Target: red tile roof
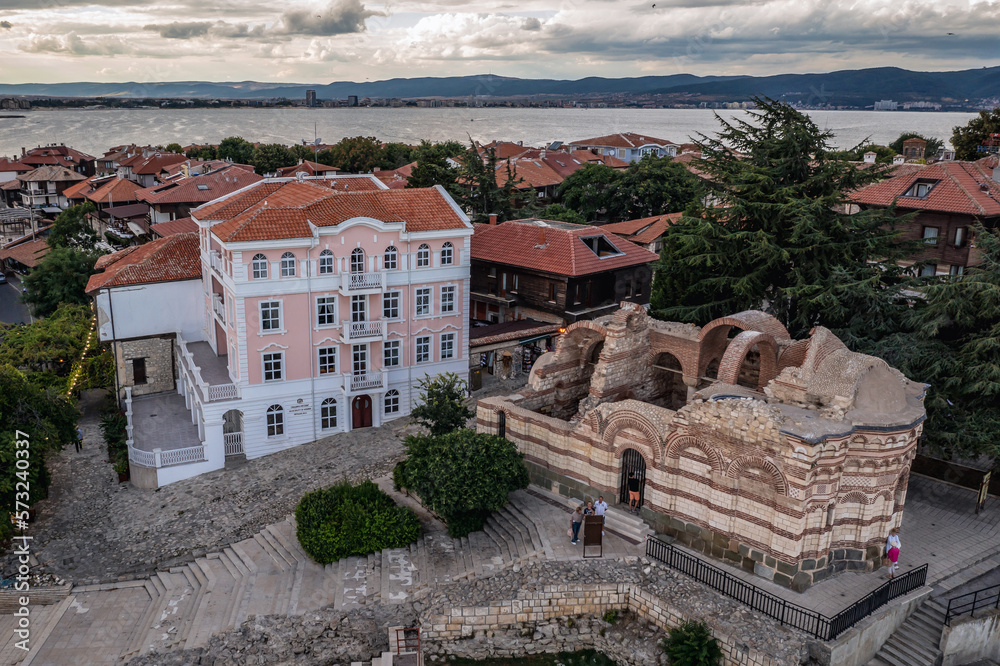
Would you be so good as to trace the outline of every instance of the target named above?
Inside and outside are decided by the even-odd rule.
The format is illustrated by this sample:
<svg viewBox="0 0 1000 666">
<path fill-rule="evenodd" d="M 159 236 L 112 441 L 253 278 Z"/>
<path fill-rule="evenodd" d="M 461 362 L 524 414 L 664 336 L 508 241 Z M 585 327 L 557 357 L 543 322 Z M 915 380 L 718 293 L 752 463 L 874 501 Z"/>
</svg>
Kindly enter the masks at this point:
<svg viewBox="0 0 1000 666">
<path fill-rule="evenodd" d="M 85 198 L 93 202 L 112 205 L 117 205 L 129 202 L 138 202 L 137 192 L 141 191 L 141 187 L 132 181 L 116 176 L 105 182 L 95 189 L 84 193 Z"/>
<path fill-rule="evenodd" d="M 139 200 L 145 201 L 152 205 L 180 203 L 191 204 L 200 204 L 209 202 L 263 180 L 261 176 L 238 166 L 228 166 L 222 169 L 201 175 L 188 177 L 178 177 L 168 182 L 138 191 Z"/>
<path fill-rule="evenodd" d="M 647 245 L 664 235 L 667 228 L 682 217 L 682 211 L 670 214 L 643 218 L 616 223 L 602 225 L 601 229 L 611 232 L 618 236 L 639 244 Z"/>
<path fill-rule="evenodd" d="M 13 171 L 19 173 L 24 173 L 36 168 L 32 166 L 19 161 L 10 160 L 6 158 L 0 158 L 0 172 L 6 172 Z"/>
<path fill-rule="evenodd" d="M 303 172 L 310 176 L 325 174 L 329 172 L 337 172 L 339 168 L 332 166 L 323 164 L 308 160 L 304 160 L 299 164 L 282 168 L 278 170 L 278 176 L 294 176 L 296 173 Z"/>
<path fill-rule="evenodd" d="M 200 220 L 225 220 L 212 227 L 212 233 L 225 242 L 312 237 L 311 224 L 318 227 L 334 226 L 355 217 L 368 217 L 387 222 L 403 222 L 410 232 L 468 228 L 465 218 L 452 207 L 450 199 L 437 188 L 361 191 L 332 191 L 324 180 L 282 182 L 266 181 L 251 189 L 194 211 L 193 216 Z"/>
<path fill-rule="evenodd" d="M 562 325 L 528 319 L 523 319 L 509 322 L 503 322 L 481 326 L 474 326 L 469 329 L 469 343 L 472 348 L 478 347 L 558 332 Z"/>
<path fill-rule="evenodd" d="M 629 266 L 647 264 L 657 260 L 657 255 L 635 244 L 606 232 L 600 227 L 531 219 L 504 223 L 497 225 L 476 225 L 471 244 L 472 259 L 532 269 L 542 272 L 568 276 L 583 276 Z M 581 239 L 601 235 L 621 253 L 599 258 Z"/>
<path fill-rule="evenodd" d="M 86 293 L 92 293 L 102 288 L 183 280 L 199 279 L 201 275 L 201 266 L 198 233 L 183 233 L 151 241 L 145 244 L 129 248 L 100 258 L 95 268 L 103 271 L 91 276 L 86 287 Z"/>
<path fill-rule="evenodd" d="M 37 182 L 73 182 L 86 179 L 88 177 L 62 166 L 42 166 L 30 172 L 17 176 L 17 180 L 24 182 L 36 181 Z"/>
<path fill-rule="evenodd" d="M 159 223 L 151 225 L 151 230 L 160 237 L 165 237 L 181 233 L 198 232 L 198 226 L 191 217 L 186 217 Z"/>
<path fill-rule="evenodd" d="M 530 187 L 541 188 L 560 184 L 565 179 L 545 162 L 540 159 L 522 158 L 510 158 L 511 171 L 516 179 L 524 180 L 517 187 L 522 190 Z M 507 181 L 507 159 L 498 164 L 496 174 L 497 184 L 502 187 Z"/>
<path fill-rule="evenodd" d="M 193 211 L 193 217 L 199 220 L 227 220 L 265 200 L 288 184 L 298 182 L 294 179 L 270 179 L 208 203 Z M 340 191 L 360 191 L 385 189 L 384 185 L 371 175 L 358 176 L 347 175 L 301 181 L 320 189 L 289 190 L 281 194 L 281 201 L 288 201 L 290 205 L 301 202 L 296 199 L 296 192 L 310 192 L 318 197 L 329 189 Z M 273 205 L 273 201 L 267 200 Z"/>
<path fill-rule="evenodd" d="M 603 164 L 612 168 L 619 169 L 623 169 L 629 167 L 629 162 L 620 159 L 611 155 L 598 155 L 588 149 L 580 149 L 572 151 L 571 155 L 578 160 L 585 163 L 596 163 Z"/>
<path fill-rule="evenodd" d="M 488 144 L 480 145 L 479 150 L 480 154 L 485 156 L 487 150 L 492 149 L 498 159 L 505 159 L 520 156 L 530 150 L 537 150 L 529 146 L 527 147 L 515 142 L 494 141 Z"/>
<path fill-rule="evenodd" d="M 678 145 L 671 141 L 647 136 L 631 132 L 626 132 L 571 142 L 570 145 L 593 146 L 624 148 L 637 148 L 646 145 L 654 144 L 659 146 Z"/>
<path fill-rule="evenodd" d="M 145 157 L 138 155 L 133 159 L 124 160 L 120 163 L 130 165 L 133 173 L 139 175 L 157 175 L 167 167 L 171 165 L 186 161 L 187 159 L 183 154 L 175 153 L 153 153 L 155 154 Z"/>
<path fill-rule="evenodd" d="M 78 199 L 82 200 L 86 198 L 85 194 L 93 190 L 94 186 L 92 180 L 84 180 L 67 187 L 62 194 L 68 199 Z"/>
<path fill-rule="evenodd" d="M 893 177 L 856 192 L 849 199 L 856 203 L 873 206 L 887 206 L 895 202 L 901 210 L 929 210 L 987 217 L 1000 217 L 1000 184 L 992 179 L 992 170 L 980 162 L 940 162 L 914 171 L 900 169 Z M 922 198 L 904 196 L 917 181 L 935 182 L 926 197 Z"/>
<path fill-rule="evenodd" d="M 0 260 L 12 259 L 29 268 L 34 268 L 50 250 L 47 242 L 43 239 L 35 239 L 37 240 L 15 241 L 7 245 L 0 249 Z"/>
</svg>

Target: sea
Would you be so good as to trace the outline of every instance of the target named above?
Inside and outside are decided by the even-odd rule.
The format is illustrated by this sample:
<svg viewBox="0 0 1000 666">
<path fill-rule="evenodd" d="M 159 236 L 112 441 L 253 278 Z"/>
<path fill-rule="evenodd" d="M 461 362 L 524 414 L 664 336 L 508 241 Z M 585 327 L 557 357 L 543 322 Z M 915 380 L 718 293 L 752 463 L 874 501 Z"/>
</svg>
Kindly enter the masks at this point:
<svg viewBox="0 0 1000 666">
<path fill-rule="evenodd" d="M 414 144 L 424 139 L 436 142 L 446 140 L 513 141 L 540 147 L 555 141 L 567 142 L 628 131 L 681 143 L 688 142 L 702 134 L 711 136 L 719 130 L 718 116 L 729 121 L 747 117 L 746 111 L 693 109 L 419 108 L 358 108 L 320 109 L 73 109 L 0 112 L 0 155 L 19 156 L 22 149 L 60 142 L 97 157 L 112 146 L 131 143 L 143 145 L 214 143 L 234 134 L 254 142 L 291 144 L 318 139 L 330 144 L 350 136 L 374 136 L 383 141 Z M 807 111 L 820 128 L 833 132 L 832 145 L 848 149 L 868 139 L 881 145 L 890 142 L 906 130 L 939 138 L 949 145 L 953 127 L 966 124 L 975 114 L 950 112 L 829 111 Z"/>
</svg>

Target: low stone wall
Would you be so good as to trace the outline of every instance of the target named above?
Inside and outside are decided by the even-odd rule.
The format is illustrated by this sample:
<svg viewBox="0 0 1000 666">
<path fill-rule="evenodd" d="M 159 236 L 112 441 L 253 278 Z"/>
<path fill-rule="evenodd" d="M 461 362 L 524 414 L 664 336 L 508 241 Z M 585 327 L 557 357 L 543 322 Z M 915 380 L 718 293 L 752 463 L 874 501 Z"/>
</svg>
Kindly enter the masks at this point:
<svg viewBox="0 0 1000 666">
<path fill-rule="evenodd" d="M 72 585 L 62 585 L 39 587 L 31 587 L 27 592 L 21 592 L 12 588 L 0 589 L 0 614 L 8 614 L 21 606 L 20 601 L 21 597 L 28 597 L 30 606 L 43 605 L 49 605 L 57 603 L 69 595 Z"/>
<path fill-rule="evenodd" d="M 1000 608 L 982 612 L 976 617 L 965 617 L 952 620 L 951 626 L 945 626 L 940 646 L 943 656 L 942 666 L 957 666 L 983 660 L 1000 661 Z"/>
</svg>

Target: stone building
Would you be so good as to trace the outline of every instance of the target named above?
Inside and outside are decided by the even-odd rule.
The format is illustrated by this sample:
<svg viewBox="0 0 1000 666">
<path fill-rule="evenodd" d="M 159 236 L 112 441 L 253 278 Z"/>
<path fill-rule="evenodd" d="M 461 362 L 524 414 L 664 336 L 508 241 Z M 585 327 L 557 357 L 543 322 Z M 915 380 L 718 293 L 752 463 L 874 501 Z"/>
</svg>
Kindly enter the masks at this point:
<svg viewBox="0 0 1000 666">
<path fill-rule="evenodd" d="M 613 315 L 569 325 L 553 351 L 536 361 L 526 388 L 514 395 L 481 399 L 477 411 L 477 429 L 506 436 L 524 452 L 534 483 L 583 499 L 600 494 L 626 502 L 625 481 L 633 471 L 642 481 L 642 516 L 655 528 L 706 554 L 732 561 L 764 577 L 799 591 L 839 570 L 869 570 L 879 559 L 888 529 L 900 526 L 910 465 L 925 416 L 923 401 L 926 385 L 912 382 L 880 359 L 852 352 L 826 328 L 816 327 L 808 339 L 792 340 L 781 322 L 763 312 L 749 311 L 716 320 L 703 327 L 652 320 L 639 305 L 625 303 Z"/>
</svg>

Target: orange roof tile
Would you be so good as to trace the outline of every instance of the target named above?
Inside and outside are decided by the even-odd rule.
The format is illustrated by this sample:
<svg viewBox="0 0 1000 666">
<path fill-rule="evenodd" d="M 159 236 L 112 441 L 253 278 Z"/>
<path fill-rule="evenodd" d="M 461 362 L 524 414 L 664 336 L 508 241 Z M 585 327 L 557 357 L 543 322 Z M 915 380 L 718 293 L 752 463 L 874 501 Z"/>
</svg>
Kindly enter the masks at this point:
<svg viewBox="0 0 1000 666">
<path fill-rule="evenodd" d="M 84 193 L 85 198 L 96 203 L 105 203 L 113 205 L 138 201 L 137 192 L 141 191 L 141 187 L 132 181 L 122 178 L 114 177 L 93 190 Z"/>
<path fill-rule="evenodd" d="M 89 180 L 84 180 L 70 186 L 64 190 L 63 195 L 68 199 L 86 199 L 85 194 L 93 190 L 93 183 Z"/>
<path fill-rule="evenodd" d="M 671 214 L 642 218 L 604 225 L 601 228 L 627 240 L 645 245 L 650 243 L 663 236 L 667 228 L 682 217 L 683 212 L 676 212 Z"/>
<path fill-rule="evenodd" d="M 134 174 L 156 175 L 169 166 L 177 163 L 186 161 L 187 159 L 183 154 L 175 153 L 155 153 L 147 157 L 137 156 L 139 159 L 132 161 L 128 161 Z M 121 164 L 125 164 L 124 160 Z"/>
<path fill-rule="evenodd" d="M 29 268 L 34 268 L 50 250 L 50 248 L 44 239 L 38 239 L 20 242 L 15 241 L 0 249 L 0 260 L 12 259 Z"/>
<path fill-rule="evenodd" d="M 304 172 L 308 175 L 312 176 L 329 172 L 335 172 L 339 170 L 338 167 L 323 164 L 312 161 L 304 160 L 299 164 L 279 169 L 278 176 L 293 176 L 297 173 Z"/>
<path fill-rule="evenodd" d="M 582 276 L 634 265 L 648 264 L 658 259 L 657 255 L 635 244 L 606 232 L 603 228 L 542 220 L 530 219 L 503 223 L 498 225 L 476 225 L 471 245 L 473 259 L 533 269 L 542 272 L 568 276 Z M 600 257 L 587 246 L 582 239 L 602 235 L 607 242 L 619 250 L 618 254 Z"/>
<path fill-rule="evenodd" d="M 940 162 L 917 170 L 900 170 L 892 177 L 865 188 L 851 195 L 850 200 L 856 203 L 874 206 L 890 206 L 894 201 L 899 208 L 905 210 L 929 210 L 989 217 L 1000 217 L 1000 184 L 993 180 L 991 170 L 978 162 Z M 924 198 L 904 196 L 918 180 L 935 183 Z"/>
<path fill-rule="evenodd" d="M 165 237 L 181 233 L 198 232 L 198 226 L 191 217 L 186 217 L 154 224 L 150 227 L 153 232 L 161 237 Z"/>
<path fill-rule="evenodd" d="M 662 146 L 673 145 L 678 145 L 671 141 L 642 135 L 631 132 L 625 132 L 588 139 L 570 142 L 570 145 L 594 146 L 624 148 L 636 148 L 646 145 L 654 144 Z"/>
<path fill-rule="evenodd" d="M 201 265 L 198 233 L 182 233 L 150 241 L 145 244 L 129 248 L 100 258 L 95 268 L 102 271 L 91 276 L 86 287 L 86 293 L 92 293 L 102 288 L 183 280 L 199 279 L 201 275 Z"/>
<path fill-rule="evenodd" d="M 188 177 L 178 177 L 162 184 L 139 190 L 138 195 L 139 199 L 153 205 L 177 203 L 198 204 L 209 202 L 263 180 L 261 176 L 238 166 L 228 166 L 221 169 L 200 175 Z"/>
<path fill-rule="evenodd" d="M 295 179 L 269 179 L 205 204 L 192 211 L 193 217 L 199 220 L 228 220 L 260 202 L 282 189 L 284 185 L 297 182 Z M 359 191 L 384 189 L 384 185 L 371 175 L 359 176 L 348 175 L 301 181 L 320 189 L 302 190 L 304 192 L 312 192 L 317 196 L 324 194 L 330 189 L 340 191 Z M 286 201 L 292 204 L 296 203 L 295 195 Z"/>
</svg>

